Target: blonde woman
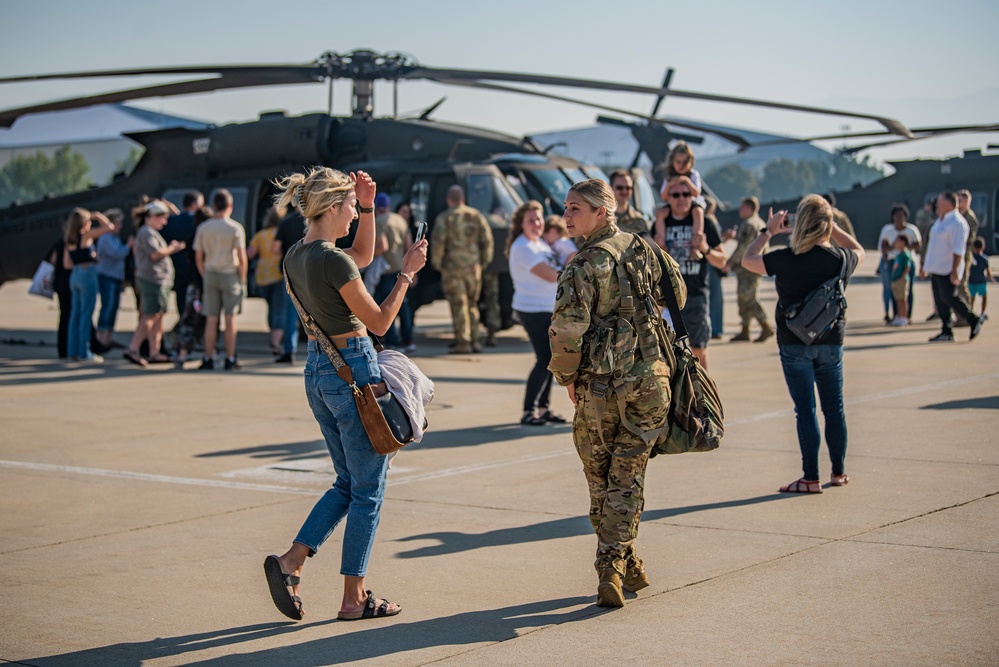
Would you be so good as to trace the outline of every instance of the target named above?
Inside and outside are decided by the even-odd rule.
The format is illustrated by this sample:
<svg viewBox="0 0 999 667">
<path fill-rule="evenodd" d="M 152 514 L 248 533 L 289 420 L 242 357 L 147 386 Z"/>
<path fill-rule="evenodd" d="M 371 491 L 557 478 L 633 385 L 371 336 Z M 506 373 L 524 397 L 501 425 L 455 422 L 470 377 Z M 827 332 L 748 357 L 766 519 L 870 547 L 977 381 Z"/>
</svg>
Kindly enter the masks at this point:
<svg viewBox="0 0 999 667">
<path fill-rule="evenodd" d="M 566 197 L 564 217 L 569 235 L 584 238 L 577 253 L 559 277 L 555 307 L 549 332 L 552 358 L 549 368 L 560 385 L 565 386 L 576 409 L 573 421 L 573 439 L 584 470 L 590 497 L 589 517 L 598 541 L 595 565 L 598 574 L 597 605 L 621 608 L 624 603 L 623 589 L 633 592 L 650 585 L 643 562 L 637 552 L 637 535 L 644 502 L 644 477 L 652 446 L 628 428 L 627 424 L 645 433 L 663 425 L 670 401 L 670 364 L 663 355 L 664 341 L 644 347 L 632 342 L 633 363 L 626 368 L 607 367 L 607 358 L 594 339 L 606 340 L 607 329 L 619 330 L 620 318 L 631 319 L 631 327 L 650 326 L 666 305 L 660 285 L 663 270 L 651 247 L 635 235 L 622 232 L 616 227 L 614 194 L 603 180 L 592 179 L 572 185 Z M 633 299 L 639 308 L 622 309 L 620 281 L 616 269 L 618 259 L 630 262 L 629 273 L 637 291 L 636 275 L 649 290 L 654 312 L 649 313 L 642 298 Z M 673 265 L 670 278 L 679 304 L 683 305 L 687 292 Z M 609 392 L 609 381 L 618 370 L 626 379 Z M 614 359 L 626 359 L 632 355 L 617 354 Z"/>
<path fill-rule="evenodd" d="M 742 260 L 742 267 L 757 274 L 774 276 L 778 300 L 776 312 L 777 338 L 784 375 L 795 409 L 798 439 L 802 457 L 803 476 L 797 480 L 781 487 L 779 491 L 789 493 L 822 493 L 818 458 L 821 440 L 815 405 L 816 389 L 825 421 L 825 435 L 832 468 L 830 486 L 842 486 L 850 482 L 844 468 L 847 443 L 847 428 L 843 402 L 843 344 L 845 321 L 842 317 L 831 329 L 810 344 L 803 342 L 787 326 L 783 308 L 797 303 L 825 281 L 840 274 L 845 261 L 847 279 L 864 258 L 865 252 L 859 243 L 836 224 L 831 205 L 820 195 L 805 196 L 798 205 L 794 226 L 789 225 L 787 211 L 770 212 L 766 228 L 748 248 Z M 791 233 L 790 246 L 763 254 L 763 249 L 774 234 Z"/>
<path fill-rule="evenodd" d="M 377 357 L 367 330 L 383 335 L 395 318 L 415 274 L 426 264 L 426 239 L 415 244 L 406 252 L 394 288 L 380 305 L 365 288 L 359 271 L 374 259 L 376 183 L 364 172 L 349 175 L 324 167 L 315 167 L 307 174 L 295 173 L 277 182 L 277 206 L 295 205 L 306 220 L 306 236 L 289 248 L 283 264 L 293 292 L 321 330 L 330 338 L 360 386 L 381 380 Z M 344 576 L 343 595 L 337 619 L 351 620 L 390 616 L 400 613 L 401 606 L 375 597 L 364 583 L 385 490 L 388 458 L 375 452 L 360 420 L 350 386 L 336 374 L 334 366 L 310 334 L 304 374 L 308 402 L 324 436 L 337 478 L 332 487 L 319 499 L 287 552 L 266 557 L 264 568 L 273 601 L 282 614 L 299 621 L 304 614 L 300 591 L 301 572 L 307 557 L 314 555 L 346 516 L 340 572 Z M 334 242 L 348 234 L 352 222 L 360 218 L 351 248 L 339 249 Z"/>
</svg>

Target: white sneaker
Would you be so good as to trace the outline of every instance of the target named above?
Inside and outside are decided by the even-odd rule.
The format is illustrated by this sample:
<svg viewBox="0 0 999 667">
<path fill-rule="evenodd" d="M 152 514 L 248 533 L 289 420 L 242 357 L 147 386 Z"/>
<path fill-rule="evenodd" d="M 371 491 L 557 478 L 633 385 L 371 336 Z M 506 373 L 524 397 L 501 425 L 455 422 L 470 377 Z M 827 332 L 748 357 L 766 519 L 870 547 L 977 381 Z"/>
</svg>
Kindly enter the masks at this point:
<svg viewBox="0 0 999 667">
<path fill-rule="evenodd" d="M 888 322 L 888 326 L 897 327 L 905 326 L 908 322 L 903 318 L 897 317 Z"/>
</svg>

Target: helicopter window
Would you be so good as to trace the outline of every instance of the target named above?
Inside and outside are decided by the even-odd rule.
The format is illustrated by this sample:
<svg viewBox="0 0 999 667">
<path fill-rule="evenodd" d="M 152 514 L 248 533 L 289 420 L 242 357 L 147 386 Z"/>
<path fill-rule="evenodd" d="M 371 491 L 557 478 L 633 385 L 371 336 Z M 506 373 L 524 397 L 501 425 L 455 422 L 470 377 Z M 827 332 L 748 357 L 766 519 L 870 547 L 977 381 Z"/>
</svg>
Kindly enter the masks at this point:
<svg viewBox="0 0 999 667">
<path fill-rule="evenodd" d="M 563 170 L 572 182 L 574 184 L 588 179 L 589 178 L 581 169 L 575 168 L 566 168 Z"/>
<path fill-rule="evenodd" d="M 411 209 L 411 217 L 414 222 L 428 221 L 428 211 L 429 199 L 431 187 L 427 181 L 415 181 L 412 186 L 409 202 Z"/>
<path fill-rule="evenodd" d="M 503 182 L 494 175 L 489 173 L 472 173 L 467 176 L 467 197 L 468 205 L 487 215 L 496 214 L 509 221 L 518 204 Z"/>
<path fill-rule="evenodd" d="M 655 218 L 655 214 L 658 200 L 659 199 L 647 178 L 641 174 L 633 174 L 633 180 L 634 186 L 633 197 L 636 207 L 651 220 Z"/>
<path fill-rule="evenodd" d="M 505 174 L 507 182 L 514 190 L 518 194 L 522 200 L 526 201 L 530 199 L 528 195 L 527 190 L 523 181 L 520 177 L 514 174 Z"/>
</svg>

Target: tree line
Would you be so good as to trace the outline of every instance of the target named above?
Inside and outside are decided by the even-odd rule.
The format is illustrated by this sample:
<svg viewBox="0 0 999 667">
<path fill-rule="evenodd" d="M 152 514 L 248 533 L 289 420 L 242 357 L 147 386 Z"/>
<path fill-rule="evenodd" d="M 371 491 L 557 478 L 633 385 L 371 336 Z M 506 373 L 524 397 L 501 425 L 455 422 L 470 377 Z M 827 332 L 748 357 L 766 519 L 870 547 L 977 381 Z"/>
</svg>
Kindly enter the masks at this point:
<svg viewBox="0 0 999 667">
<path fill-rule="evenodd" d="M 48 196 L 55 197 L 85 190 L 94 185 L 89 181 L 90 165 L 82 154 L 65 145 L 50 155 L 42 151 L 29 155 L 17 155 L 0 169 L 0 207 L 6 207 L 15 202 L 26 203 L 40 200 Z M 126 158 L 117 162 L 115 171 L 129 173 L 141 157 L 142 149 L 133 146 Z"/>
</svg>

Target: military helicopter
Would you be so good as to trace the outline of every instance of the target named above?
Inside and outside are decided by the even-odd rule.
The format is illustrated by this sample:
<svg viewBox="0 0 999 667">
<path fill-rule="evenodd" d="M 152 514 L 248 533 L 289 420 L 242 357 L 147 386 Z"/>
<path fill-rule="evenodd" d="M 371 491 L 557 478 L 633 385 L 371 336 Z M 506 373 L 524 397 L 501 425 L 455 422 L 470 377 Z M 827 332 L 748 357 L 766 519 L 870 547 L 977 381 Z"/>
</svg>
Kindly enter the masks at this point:
<svg viewBox="0 0 999 667">
<path fill-rule="evenodd" d="M 375 118 L 373 102 L 374 80 L 402 81 L 419 80 L 553 99 L 630 116 L 656 126 L 663 122 L 648 115 L 539 91 L 504 85 L 499 82 L 654 95 L 660 103 L 665 96 L 841 116 L 876 121 L 890 134 L 906 138 L 913 135 L 901 122 L 880 116 L 672 89 L 667 79 L 661 87 L 522 73 L 423 67 L 408 55 L 357 50 L 344 54 L 329 52 L 306 64 L 175 67 L 52 74 L 0 78 L 0 85 L 32 81 L 148 75 L 194 75 L 201 78 L 46 103 L 0 111 L 0 126 L 8 126 L 25 114 L 78 108 L 98 104 L 250 87 L 329 82 L 330 112 L 288 117 L 283 112 L 262 114 L 258 120 L 201 130 L 171 129 L 128 135 L 146 149 L 131 175 L 106 187 L 12 206 L 0 212 L 0 281 L 31 277 L 39 260 L 60 233 L 68 211 L 77 206 L 99 210 L 113 206 L 127 207 L 146 194 L 178 202 L 185 191 L 195 189 L 207 194 L 223 186 L 236 198 L 233 217 L 245 225 L 249 236 L 258 228 L 271 201 L 274 177 L 318 163 L 348 171 L 367 170 L 395 203 L 409 201 L 415 221 L 432 221 L 445 207 L 445 191 L 455 182 L 464 185 L 469 205 L 507 220 L 524 198 L 539 198 L 551 210 L 559 213 L 567 185 L 588 176 L 602 177 L 602 172 L 569 159 L 552 156 L 528 139 L 429 119 L 436 105 L 416 118 Z M 339 78 L 353 81 L 351 117 L 332 116 L 332 83 Z M 439 296 L 436 272 L 427 266 L 412 297 L 416 307 Z"/>
</svg>

